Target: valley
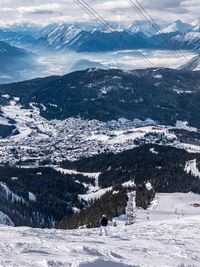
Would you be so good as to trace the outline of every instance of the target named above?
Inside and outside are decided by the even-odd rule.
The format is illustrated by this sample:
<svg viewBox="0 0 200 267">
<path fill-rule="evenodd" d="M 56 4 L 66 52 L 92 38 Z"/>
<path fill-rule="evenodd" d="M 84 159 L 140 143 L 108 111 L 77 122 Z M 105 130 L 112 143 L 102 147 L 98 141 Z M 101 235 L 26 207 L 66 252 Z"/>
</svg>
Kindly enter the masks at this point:
<svg viewBox="0 0 200 267">
<path fill-rule="evenodd" d="M 199 155 L 200 151 L 199 134 L 199 123 L 196 107 L 192 107 L 187 102 L 187 110 L 185 100 L 182 96 L 198 101 L 199 91 L 197 84 L 191 85 L 192 77 L 191 72 L 185 72 L 161 68 L 129 71 L 115 70 L 99 70 L 95 69 L 76 72 L 63 76 L 56 76 L 0 86 L 0 103 L 1 107 L 0 120 L 0 187 L 2 222 L 12 222 L 12 225 L 19 226 L 73 228 L 86 224 L 87 215 L 92 213 L 93 221 L 92 226 L 96 226 L 99 217 L 103 211 L 98 207 L 103 207 L 110 218 L 123 214 L 127 201 L 126 190 L 139 190 L 140 186 L 150 183 L 155 192 L 193 192 L 198 193 L 200 189 L 199 174 Z M 167 102 L 173 97 L 175 103 Z M 153 191 L 150 200 L 149 205 L 154 195 Z M 143 199 L 140 205 L 146 205 Z M 194 72 L 198 79 L 199 72 Z M 105 206 L 106 201 L 112 204 Z M 191 92 L 187 92 L 189 84 Z M 174 163 L 174 157 L 179 159 Z"/>
<path fill-rule="evenodd" d="M 172 146 L 194 153 L 200 152 L 199 133 L 199 122 L 196 107 L 185 101 L 185 97 L 197 103 L 199 96 L 198 86 L 190 87 L 191 92 L 185 91 L 193 78 L 189 71 L 187 75 L 181 72 L 167 69 L 148 69 L 129 72 L 118 70 L 93 70 L 76 72 L 60 77 L 55 77 L 33 80 L 25 82 L 0 86 L 1 119 L 0 124 L 0 153 L 1 163 L 18 164 L 56 164 L 65 160 L 75 160 L 106 152 L 112 152 L 117 153 L 144 144 L 156 144 Z M 166 85 L 167 78 L 169 89 L 163 89 Z M 167 102 L 172 96 L 174 103 Z M 197 79 L 199 73 L 195 72 Z M 176 80 L 181 78 L 182 82 Z M 174 84 L 172 89 L 170 83 Z M 163 90 L 162 95 L 159 90 Z M 187 104 L 188 109 L 184 109 Z M 144 84 L 143 77 L 146 79 Z"/>
</svg>

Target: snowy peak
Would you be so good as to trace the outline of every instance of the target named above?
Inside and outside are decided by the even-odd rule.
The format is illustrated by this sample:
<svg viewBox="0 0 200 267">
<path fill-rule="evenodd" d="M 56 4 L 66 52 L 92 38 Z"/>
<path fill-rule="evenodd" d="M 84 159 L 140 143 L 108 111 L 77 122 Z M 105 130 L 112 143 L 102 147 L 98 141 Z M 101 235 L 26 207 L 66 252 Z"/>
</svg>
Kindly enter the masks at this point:
<svg viewBox="0 0 200 267">
<path fill-rule="evenodd" d="M 200 32 L 200 26 L 198 25 L 196 25 L 193 29 L 194 32 Z"/>
<path fill-rule="evenodd" d="M 158 34 L 165 33 L 171 33 L 178 32 L 184 34 L 192 30 L 193 26 L 189 24 L 183 22 L 179 20 L 178 20 L 173 23 L 169 25 L 169 26 L 158 32 Z"/>
<path fill-rule="evenodd" d="M 132 23 L 128 28 L 128 30 L 134 33 L 142 33 L 149 37 L 155 34 L 156 33 L 155 28 L 156 30 L 156 25 L 154 29 L 148 22 L 144 21 L 136 21 Z"/>
<path fill-rule="evenodd" d="M 68 43 L 78 35 L 81 31 L 81 29 L 74 25 L 71 25 L 69 26 L 65 24 L 61 24 L 57 27 L 50 33 L 49 34 L 47 38 L 48 43 L 57 49 L 61 48 L 63 45 Z"/>
</svg>

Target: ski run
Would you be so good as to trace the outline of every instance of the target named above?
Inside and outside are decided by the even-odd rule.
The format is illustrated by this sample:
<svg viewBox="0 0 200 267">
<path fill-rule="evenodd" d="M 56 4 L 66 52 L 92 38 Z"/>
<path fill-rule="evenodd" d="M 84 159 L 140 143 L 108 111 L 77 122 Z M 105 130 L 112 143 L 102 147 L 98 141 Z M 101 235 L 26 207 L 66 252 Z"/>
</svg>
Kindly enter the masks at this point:
<svg viewBox="0 0 200 267">
<path fill-rule="evenodd" d="M 200 204 L 200 195 L 190 193 L 186 194 L 180 193 L 175 193 L 171 194 L 157 194 L 155 199 L 148 210 L 135 209 L 135 224 L 124 226 L 127 219 L 126 215 L 113 219 L 117 222 L 117 227 L 109 226 L 109 236 L 99 236 L 98 229 L 90 229 L 68 230 L 19 228 L 2 225 L 0 227 L 0 267 L 7 267 L 88 267 L 95 267 L 99 266 L 110 267 L 179 267 L 199 267 L 200 261 L 200 209 L 197 204 Z"/>
</svg>

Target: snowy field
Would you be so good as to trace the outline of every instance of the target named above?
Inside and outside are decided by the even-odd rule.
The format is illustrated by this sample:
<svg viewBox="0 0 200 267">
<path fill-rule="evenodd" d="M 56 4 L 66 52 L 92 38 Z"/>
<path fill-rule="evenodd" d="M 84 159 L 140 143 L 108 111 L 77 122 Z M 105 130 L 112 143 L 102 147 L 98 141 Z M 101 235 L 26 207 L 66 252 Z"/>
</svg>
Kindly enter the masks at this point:
<svg viewBox="0 0 200 267">
<path fill-rule="evenodd" d="M 16 228 L 0 225 L 0 267 L 45 267 L 49 266 L 56 267 L 60 266 L 69 267 L 95 267 L 99 266 L 110 267 L 137 267 L 199 267 L 200 257 L 200 208 L 195 208 L 193 205 L 200 202 L 200 195 L 196 195 L 192 193 L 184 194 L 175 193 L 177 194 L 158 194 L 152 206 L 148 211 L 136 210 L 136 223 L 131 226 L 124 226 L 124 218 L 118 219 L 118 227 L 110 227 L 108 237 L 98 235 L 98 229 L 78 230 L 69 231 L 57 230 L 52 229 L 48 230 L 24 228 Z"/>
</svg>

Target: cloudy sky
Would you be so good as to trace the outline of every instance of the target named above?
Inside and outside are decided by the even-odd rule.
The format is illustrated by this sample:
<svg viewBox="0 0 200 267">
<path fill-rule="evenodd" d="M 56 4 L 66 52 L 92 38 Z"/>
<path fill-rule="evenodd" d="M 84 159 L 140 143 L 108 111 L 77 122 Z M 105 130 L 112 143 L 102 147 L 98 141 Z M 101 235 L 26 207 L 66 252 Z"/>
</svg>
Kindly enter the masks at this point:
<svg viewBox="0 0 200 267">
<path fill-rule="evenodd" d="M 27 22 L 31 23 L 46 24 L 56 22 L 77 22 L 88 21 L 92 19 L 76 4 L 75 4 L 73 0 L 58 0 L 60 1 L 48 0 L 0 0 L 0 25 Z M 151 15 L 154 18 L 158 21 L 172 21 L 180 19 L 186 22 L 200 22 L 200 0 L 138 0 L 148 11 Z M 134 20 L 141 19 L 135 11 L 130 6 L 127 0 L 85 0 L 94 8 L 107 20 L 115 21 L 127 24 L 132 22 Z"/>
</svg>

